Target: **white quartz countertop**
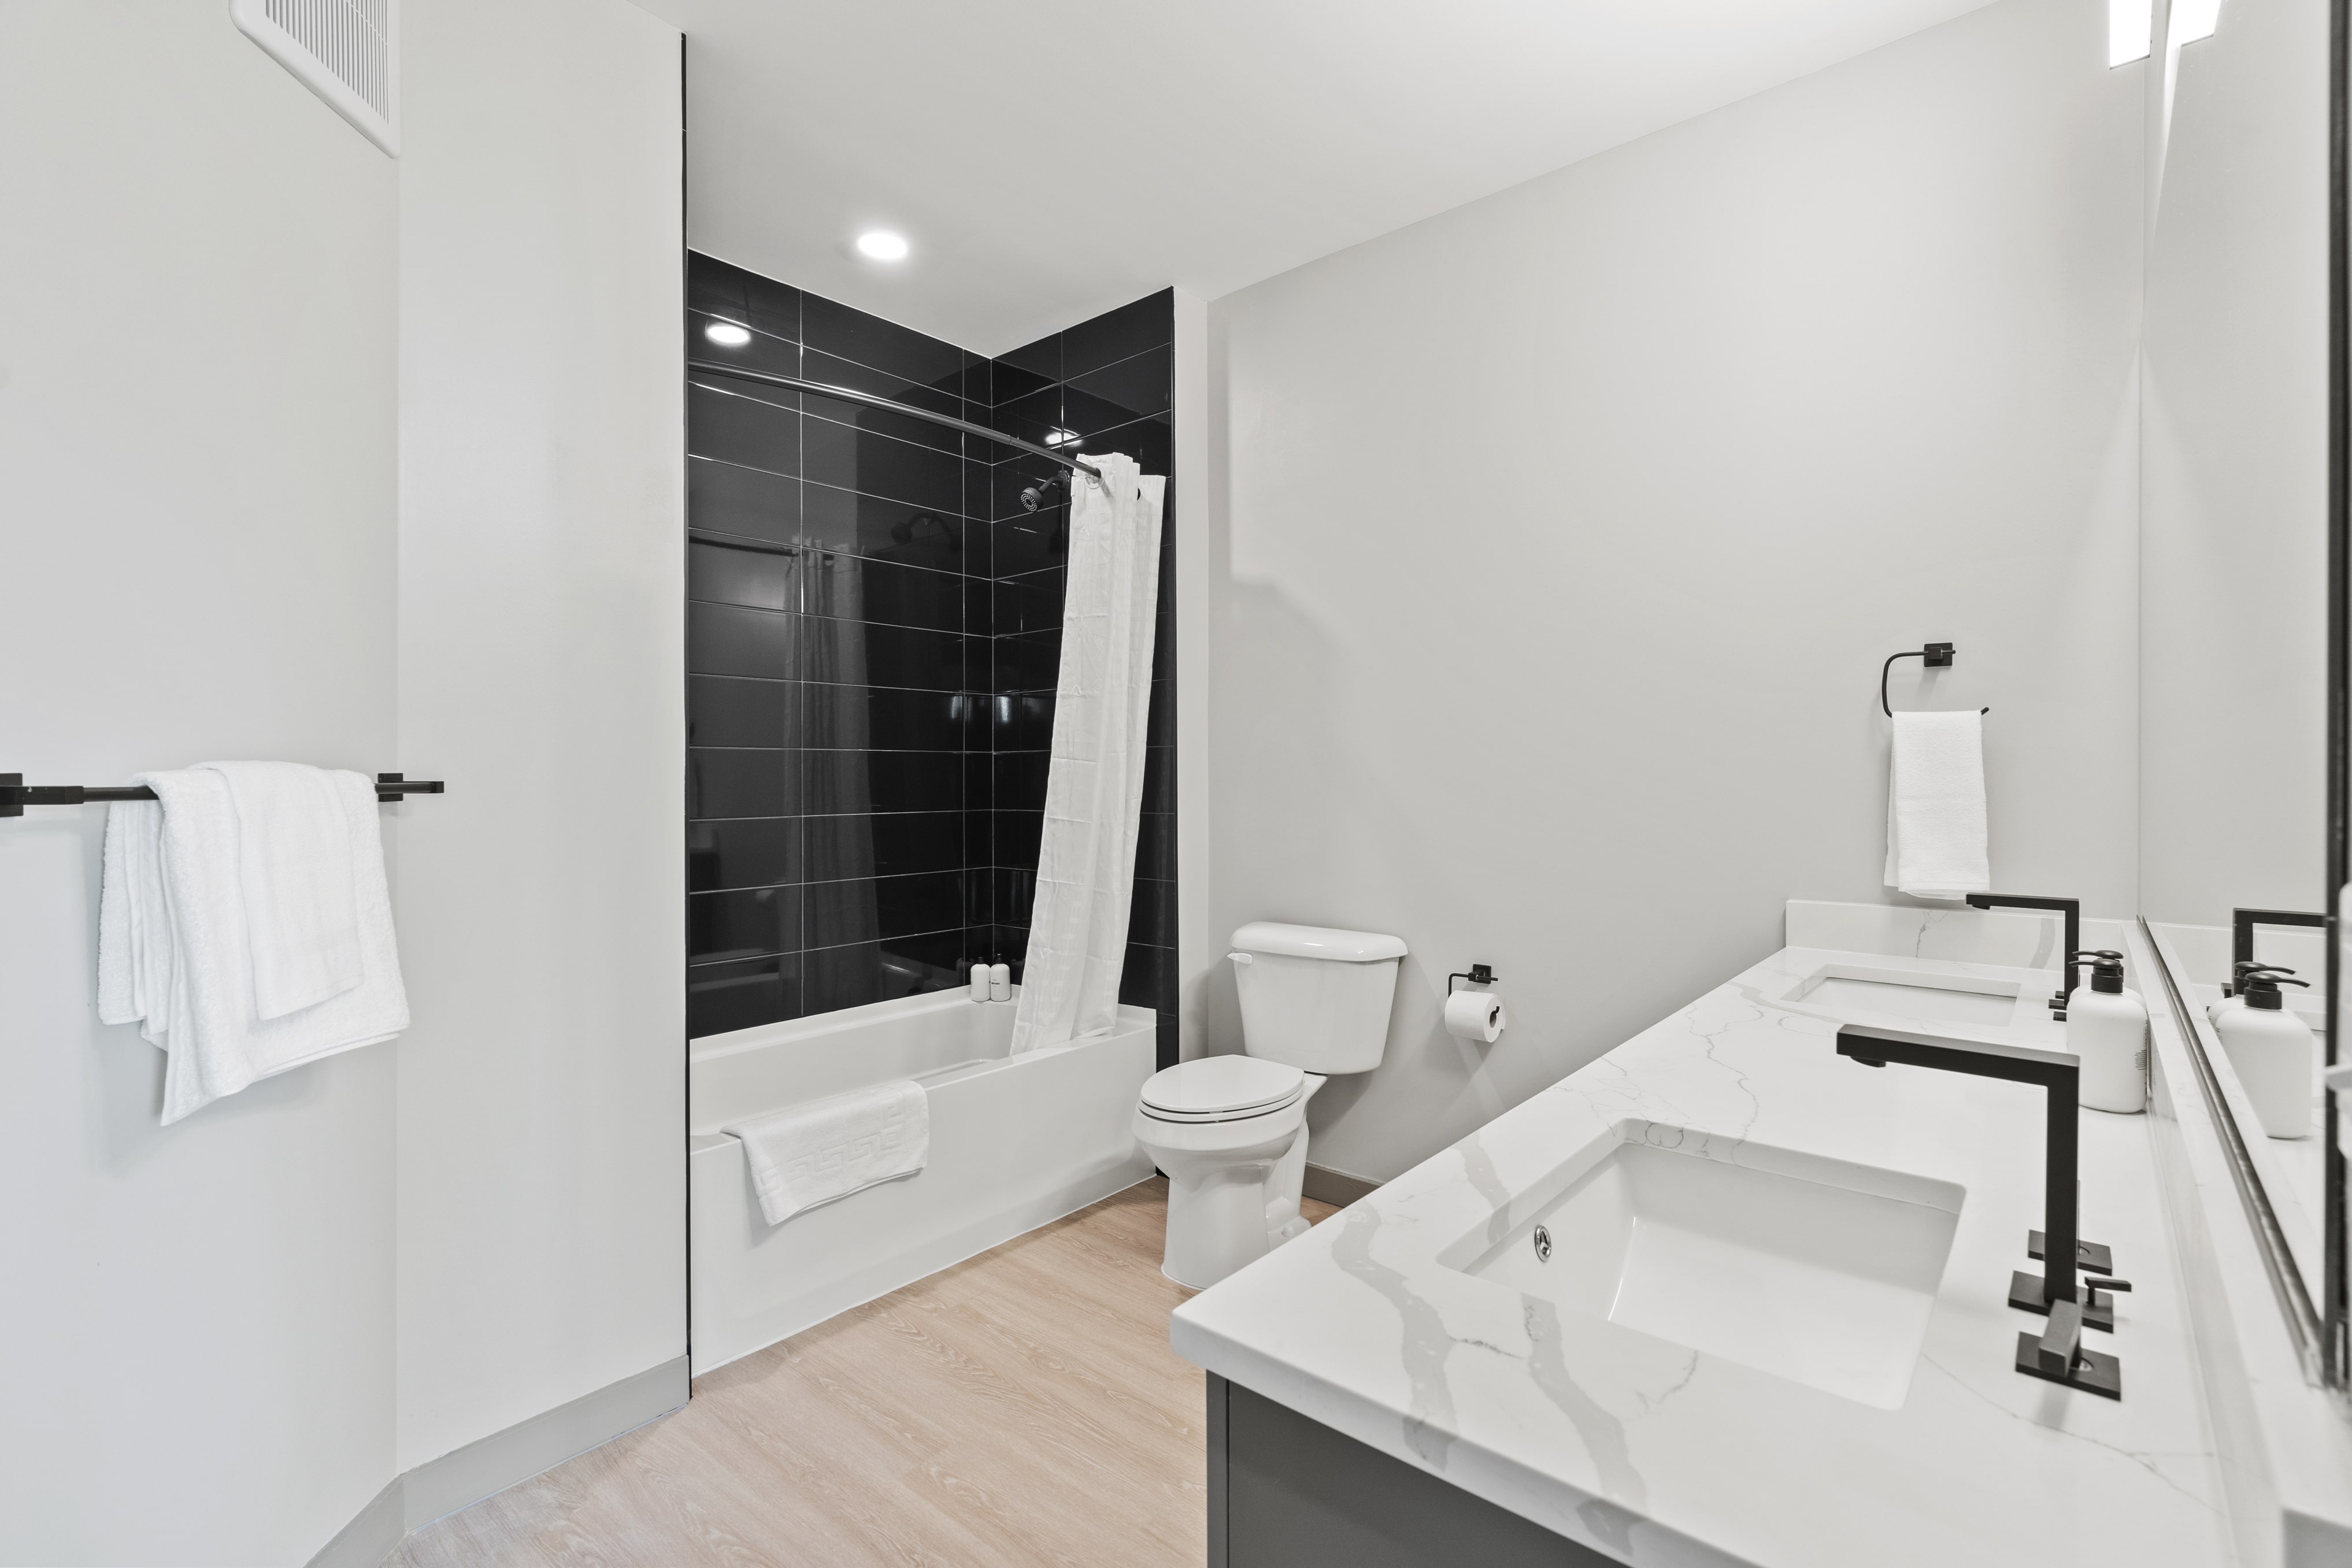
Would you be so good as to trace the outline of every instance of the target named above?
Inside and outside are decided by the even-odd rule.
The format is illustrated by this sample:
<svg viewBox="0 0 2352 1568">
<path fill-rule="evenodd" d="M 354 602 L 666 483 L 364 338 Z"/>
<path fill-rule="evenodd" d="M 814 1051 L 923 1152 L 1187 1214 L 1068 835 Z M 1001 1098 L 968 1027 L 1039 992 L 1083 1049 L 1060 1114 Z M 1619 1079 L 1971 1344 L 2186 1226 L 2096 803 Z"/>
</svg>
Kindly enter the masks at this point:
<svg viewBox="0 0 2352 1568">
<path fill-rule="evenodd" d="M 2007 1306 L 2008 1283 L 2042 1218 L 2042 1091 L 1916 1067 L 1872 1070 L 1835 1056 L 1836 1010 L 1774 1000 L 1826 963 L 1851 963 L 2021 981 L 2033 997 L 2054 989 L 2053 971 L 1790 946 L 1175 1311 L 1171 1340 L 1187 1359 L 1618 1560 L 1642 1565 L 1745 1563 L 1763 1568 L 2090 1562 L 2208 1565 L 2231 1556 L 2146 1116 L 2081 1113 L 2082 1235 L 2109 1244 L 2134 1292 L 2117 1297 L 2117 1331 L 2084 1338 L 2122 1359 L 2120 1403 L 2016 1373 L 2017 1333 L 2046 1321 Z M 1630 1121 L 1733 1166 L 1746 1148 L 1791 1150 L 1959 1185 L 1966 1192 L 1916 1364 L 1898 1408 L 1879 1408 L 1545 1301 L 1445 1265 L 1473 1236 L 1499 1240 L 1559 1194 L 1563 1160 Z M 2063 1041 L 2059 1025 L 2020 1026 L 2021 1044 Z"/>
</svg>

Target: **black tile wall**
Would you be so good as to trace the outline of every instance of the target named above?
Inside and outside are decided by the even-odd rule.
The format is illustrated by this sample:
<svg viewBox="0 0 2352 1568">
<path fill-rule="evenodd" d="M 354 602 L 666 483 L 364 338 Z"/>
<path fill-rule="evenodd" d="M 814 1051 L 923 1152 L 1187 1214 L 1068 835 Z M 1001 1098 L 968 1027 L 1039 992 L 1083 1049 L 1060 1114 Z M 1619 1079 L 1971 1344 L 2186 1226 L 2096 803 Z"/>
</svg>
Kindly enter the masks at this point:
<svg viewBox="0 0 2352 1568">
<path fill-rule="evenodd" d="M 1034 515 L 1019 506 L 1019 491 L 1055 473 L 1054 464 L 904 415 L 697 371 L 688 394 L 689 1028 L 698 1036 L 962 984 L 974 960 L 1023 965 L 1034 896 L 1059 653 L 1067 490 Z M 688 338 L 694 358 L 819 380 L 1036 439 L 1074 430 L 1082 451 L 1125 451 L 1159 474 L 1170 465 L 1171 298 L 1165 291 L 992 361 L 698 254 L 688 265 Z M 1161 1011 L 1162 1060 L 1174 1060 L 1172 702 L 1159 660 L 1124 999 Z M 730 347 L 706 336 L 715 321 L 749 327 L 752 340 Z M 1171 548 L 1161 556 L 1164 638 Z"/>
</svg>

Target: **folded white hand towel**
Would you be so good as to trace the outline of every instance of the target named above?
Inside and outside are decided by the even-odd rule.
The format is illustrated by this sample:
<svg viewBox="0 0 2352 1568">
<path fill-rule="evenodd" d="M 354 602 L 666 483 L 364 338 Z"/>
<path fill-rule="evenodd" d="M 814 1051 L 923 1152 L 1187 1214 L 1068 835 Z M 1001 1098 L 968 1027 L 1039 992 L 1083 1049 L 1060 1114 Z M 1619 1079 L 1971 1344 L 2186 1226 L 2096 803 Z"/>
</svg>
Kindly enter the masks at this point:
<svg viewBox="0 0 2352 1568">
<path fill-rule="evenodd" d="M 922 1085 L 909 1081 L 890 1081 L 722 1125 L 721 1131 L 740 1138 L 762 1213 L 772 1226 L 798 1213 L 883 1181 L 921 1171 L 928 1161 L 928 1099 Z"/>
<path fill-rule="evenodd" d="M 125 802 L 111 807 L 101 884 L 100 998 L 101 1018 L 110 1022 L 142 1021 L 142 1035 L 168 1051 L 162 1122 L 171 1124 L 213 1100 L 303 1062 L 392 1038 L 408 1024 L 371 781 L 355 772 L 328 774 L 342 821 L 362 978 L 347 990 L 291 1012 L 265 1019 L 257 1001 L 255 940 L 245 889 L 242 823 L 226 773 L 209 767 L 138 776 L 158 794 L 158 803 Z"/>
<path fill-rule="evenodd" d="M 265 1019 L 285 1016 L 358 987 L 363 975 L 355 894 L 352 837 L 334 775 L 314 767 L 286 762 L 215 762 L 202 765 L 226 779 L 236 814 L 239 882 L 250 944 L 257 1015 Z"/>
<path fill-rule="evenodd" d="M 1967 893 L 1990 890 L 1987 813 L 1982 754 L 1982 718 L 1977 711 L 1902 712 L 1893 716 L 1885 884 L 1916 897 L 1955 899 Z"/>
</svg>

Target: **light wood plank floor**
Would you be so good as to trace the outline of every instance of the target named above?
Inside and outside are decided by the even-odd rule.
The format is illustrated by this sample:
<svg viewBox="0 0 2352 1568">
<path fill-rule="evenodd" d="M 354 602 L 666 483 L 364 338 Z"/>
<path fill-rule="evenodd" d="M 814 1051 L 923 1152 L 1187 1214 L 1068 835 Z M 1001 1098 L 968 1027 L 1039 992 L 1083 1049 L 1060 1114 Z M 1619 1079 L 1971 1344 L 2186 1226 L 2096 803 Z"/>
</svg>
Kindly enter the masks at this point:
<svg viewBox="0 0 2352 1568">
<path fill-rule="evenodd" d="M 1166 1315 L 1191 1293 L 1160 1273 L 1166 1183 L 1157 1178 L 698 1379 L 687 1408 L 417 1532 L 394 1561 L 404 1568 L 606 1568 L 642 1564 L 794 1568 L 800 1565 L 1201 1564 L 1206 1552 L 1202 1374 L 1168 1349 Z M 1334 1211 L 1309 1201 L 1310 1219 Z"/>
</svg>

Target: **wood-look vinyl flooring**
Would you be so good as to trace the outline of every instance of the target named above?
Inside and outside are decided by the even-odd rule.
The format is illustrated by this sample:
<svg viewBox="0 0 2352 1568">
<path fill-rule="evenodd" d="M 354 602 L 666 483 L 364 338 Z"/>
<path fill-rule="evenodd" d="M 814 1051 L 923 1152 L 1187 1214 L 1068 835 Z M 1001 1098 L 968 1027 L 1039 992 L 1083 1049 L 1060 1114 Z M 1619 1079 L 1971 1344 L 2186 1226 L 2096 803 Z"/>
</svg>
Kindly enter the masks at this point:
<svg viewBox="0 0 2352 1568">
<path fill-rule="evenodd" d="M 1206 1555 L 1202 1374 L 1168 1349 L 1167 1313 L 1191 1293 L 1160 1273 L 1166 1186 L 1158 1177 L 700 1378 L 686 1408 L 416 1532 L 392 1561 L 401 1568 L 606 1568 L 643 1564 L 756 1568 L 811 1565 L 1200 1565 Z M 1334 1211 L 1310 1200 L 1310 1219 Z"/>
</svg>

